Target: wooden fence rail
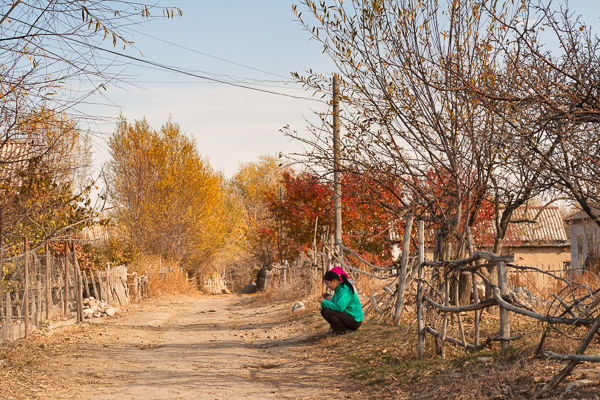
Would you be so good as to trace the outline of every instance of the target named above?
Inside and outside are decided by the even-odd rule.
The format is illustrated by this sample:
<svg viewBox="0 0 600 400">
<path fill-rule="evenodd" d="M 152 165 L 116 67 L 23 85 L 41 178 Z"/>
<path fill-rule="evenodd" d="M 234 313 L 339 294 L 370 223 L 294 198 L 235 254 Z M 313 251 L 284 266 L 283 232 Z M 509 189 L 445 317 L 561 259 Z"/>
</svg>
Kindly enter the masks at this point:
<svg viewBox="0 0 600 400">
<path fill-rule="evenodd" d="M 424 358 L 426 335 L 435 338 L 440 356 L 445 357 L 445 342 L 464 348 L 467 352 L 479 350 L 495 342 L 501 342 L 501 351 L 506 354 L 513 341 L 520 339 L 519 335 L 511 336 L 511 316 L 516 314 L 532 318 L 546 325 L 545 332 L 564 324 L 566 329 L 576 326 L 585 327 L 589 332 L 581 342 L 576 354 L 557 354 L 549 350 L 543 350 L 546 334 L 542 335 L 536 354 L 567 361 L 567 365 L 539 392 L 538 396 L 556 387 L 580 361 L 600 362 L 600 358 L 583 354 L 600 328 L 600 279 L 591 273 L 565 269 L 563 264 L 529 265 L 514 265 L 514 255 L 499 255 L 482 251 L 475 251 L 471 234 L 467 231 L 467 243 L 468 257 L 456 260 L 445 260 L 440 257 L 442 246 L 437 235 L 433 260 L 425 260 L 424 221 L 417 221 L 418 254 L 411 258 L 409 252 L 412 228 L 412 218 L 407 218 L 405 225 L 402 256 L 399 264 L 386 267 L 374 266 L 363 259 L 354 251 L 344 246 L 337 246 L 324 240 L 321 251 L 314 250 L 313 265 L 322 272 L 329 269 L 337 263 L 349 272 L 393 281 L 384 286 L 382 294 L 375 294 L 362 305 L 366 313 L 370 308 L 379 320 L 389 312 L 397 325 L 402 312 L 405 297 L 412 282 L 416 282 L 416 313 L 419 357 Z M 499 309 L 499 333 L 480 342 L 479 322 L 481 311 L 494 307 Z M 459 279 L 464 278 L 464 274 L 469 274 L 472 290 L 472 302 L 460 305 Z M 473 313 L 472 332 L 466 332 L 462 316 L 466 313 Z M 352 265 L 345 254 L 352 255 L 366 270 Z M 451 337 L 450 332 L 456 332 L 460 337 Z M 468 337 L 474 338 L 473 343 L 468 342 Z M 486 293 L 477 293 L 484 287 Z M 440 328 L 436 325 L 442 316 Z M 457 324 L 451 331 L 450 324 Z M 491 271 L 495 271 L 492 279 Z"/>
</svg>

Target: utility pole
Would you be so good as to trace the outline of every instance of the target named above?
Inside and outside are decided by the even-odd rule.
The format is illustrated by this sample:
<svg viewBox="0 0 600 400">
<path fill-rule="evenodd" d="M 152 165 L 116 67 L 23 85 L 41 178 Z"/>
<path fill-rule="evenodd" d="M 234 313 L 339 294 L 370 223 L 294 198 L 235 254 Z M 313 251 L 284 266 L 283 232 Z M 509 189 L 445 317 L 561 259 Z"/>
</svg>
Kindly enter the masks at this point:
<svg viewBox="0 0 600 400">
<path fill-rule="evenodd" d="M 339 75 L 334 73 L 333 80 L 333 132 L 334 138 L 333 142 L 334 148 L 334 237 L 336 247 L 342 244 L 342 212 L 341 208 L 342 204 L 341 199 L 340 146 L 340 123 L 339 118 L 340 110 L 339 103 L 340 99 L 339 88 Z"/>
</svg>

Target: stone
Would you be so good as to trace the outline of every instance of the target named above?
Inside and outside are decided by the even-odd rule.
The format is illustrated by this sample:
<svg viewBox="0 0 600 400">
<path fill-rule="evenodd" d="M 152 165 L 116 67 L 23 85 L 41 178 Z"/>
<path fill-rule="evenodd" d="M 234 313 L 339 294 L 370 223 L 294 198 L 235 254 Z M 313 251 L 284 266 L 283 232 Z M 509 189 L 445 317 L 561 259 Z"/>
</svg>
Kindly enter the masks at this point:
<svg viewBox="0 0 600 400">
<path fill-rule="evenodd" d="M 251 294 L 256 292 L 257 290 L 257 286 L 255 282 L 253 281 L 244 288 L 241 292 L 243 294 Z"/>
<path fill-rule="evenodd" d="M 87 316 L 91 315 L 95 312 L 91 309 L 88 308 L 83 310 L 84 315 Z"/>
<path fill-rule="evenodd" d="M 302 310 L 305 310 L 306 308 L 303 302 L 299 301 L 295 303 L 292 308 L 292 312 L 298 312 Z"/>
<path fill-rule="evenodd" d="M 116 310 L 114 308 L 110 307 L 109 307 L 103 312 L 105 312 L 107 316 L 112 316 L 116 314 Z"/>
<path fill-rule="evenodd" d="M 477 357 L 477 361 L 480 363 L 487 363 L 492 361 L 493 359 L 493 357 Z"/>
</svg>

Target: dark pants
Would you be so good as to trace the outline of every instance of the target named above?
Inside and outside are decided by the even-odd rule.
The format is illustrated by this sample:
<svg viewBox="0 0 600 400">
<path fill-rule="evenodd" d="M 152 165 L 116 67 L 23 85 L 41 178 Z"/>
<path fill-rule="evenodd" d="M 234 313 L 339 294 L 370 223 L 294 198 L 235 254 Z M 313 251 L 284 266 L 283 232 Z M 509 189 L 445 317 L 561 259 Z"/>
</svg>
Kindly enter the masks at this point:
<svg viewBox="0 0 600 400">
<path fill-rule="evenodd" d="M 353 317 L 346 313 L 342 312 L 338 312 L 328 308 L 324 308 L 321 310 L 321 314 L 325 320 L 329 323 L 334 331 L 338 333 L 344 333 L 348 330 L 356 331 L 361 325 L 362 321 L 358 322 Z"/>
</svg>

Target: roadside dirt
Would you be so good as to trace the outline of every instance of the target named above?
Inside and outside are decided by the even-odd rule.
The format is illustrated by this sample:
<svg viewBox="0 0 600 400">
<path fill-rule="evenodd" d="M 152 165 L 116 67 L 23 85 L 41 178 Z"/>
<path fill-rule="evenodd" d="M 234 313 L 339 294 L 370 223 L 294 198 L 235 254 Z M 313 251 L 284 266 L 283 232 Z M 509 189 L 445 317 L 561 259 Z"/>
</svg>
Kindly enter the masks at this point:
<svg viewBox="0 0 600 400">
<path fill-rule="evenodd" d="M 322 353 L 324 348 L 315 344 L 321 340 L 315 332 L 323 333 L 317 318 L 291 316 L 291 304 L 254 305 L 250 296 L 224 295 L 220 296 L 181 296 L 177 298 L 152 300 L 138 307 L 132 306 L 117 319 L 104 319 L 96 324 L 61 335 L 57 344 L 49 345 L 44 350 L 44 359 L 23 370 L 20 376 L 12 376 L 16 385 L 3 385 L 0 394 L 1 399 L 275 399 L 352 399 L 364 397 L 357 385 L 342 378 L 343 374 Z"/>
</svg>

